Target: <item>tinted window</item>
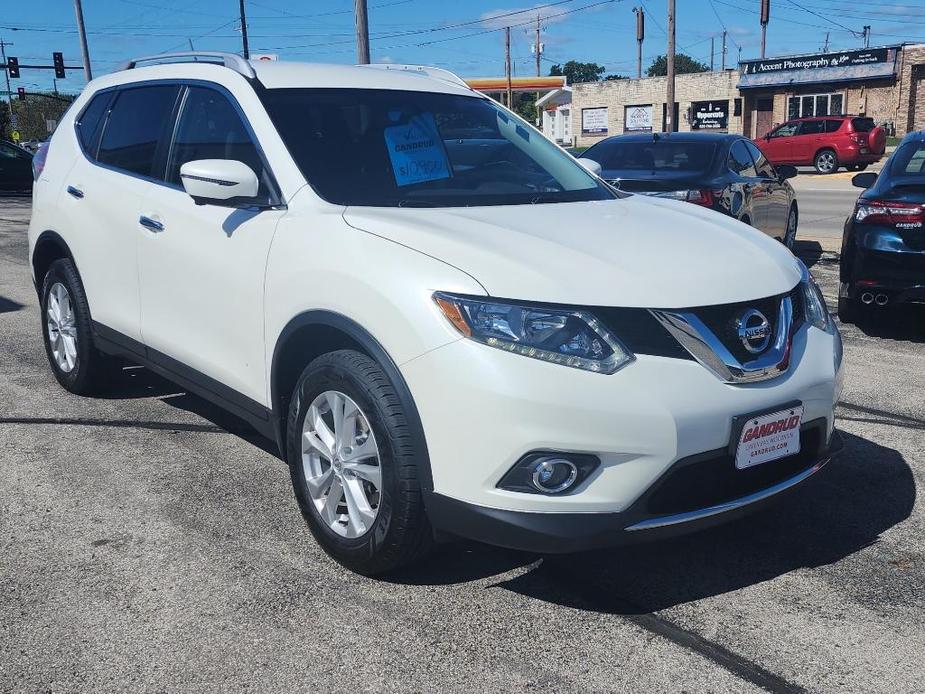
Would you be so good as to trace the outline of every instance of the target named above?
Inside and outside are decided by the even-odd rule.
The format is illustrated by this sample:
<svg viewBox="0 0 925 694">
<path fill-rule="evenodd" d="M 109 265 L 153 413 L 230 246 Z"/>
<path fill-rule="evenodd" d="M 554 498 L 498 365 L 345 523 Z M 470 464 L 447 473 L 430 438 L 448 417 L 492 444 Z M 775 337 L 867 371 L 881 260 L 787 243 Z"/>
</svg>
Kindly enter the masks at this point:
<svg viewBox="0 0 925 694">
<path fill-rule="evenodd" d="M 801 123 L 799 134 L 802 135 L 809 135 L 820 134 L 825 131 L 825 121 L 821 120 L 815 120 L 811 121 L 805 121 Z"/>
<path fill-rule="evenodd" d="M 11 146 L 4 143 L 0 143 L 0 158 L 10 160 L 20 159 L 27 160 L 31 160 L 32 155 L 25 151 L 17 147 Z"/>
<path fill-rule="evenodd" d="M 385 206 L 458 206 L 520 204 L 606 199 L 615 197 L 613 191 L 588 173 L 576 161 L 535 130 L 512 117 L 492 100 L 476 96 L 376 89 L 267 89 L 261 96 L 274 123 L 305 178 L 325 200 L 339 204 Z"/>
<path fill-rule="evenodd" d="M 833 133 L 838 131 L 841 127 L 843 121 L 839 120 L 825 120 L 825 133 Z"/>
<path fill-rule="evenodd" d="M 170 127 L 170 116 L 175 103 L 178 86 L 153 86 L 122 90 L 117 96 L 104 130 L 97 161 L 130 172 L 146 176 L 154 176 L 154 164 L 159 142 L 166 140 Z"/>
<path fill-rule="evenodd" d="M 753 162 L 744 141 L 736 140 L 730 149 L 728 164 L 730 170 L 738 175 L 746 177 L 756 177 L 757 173 L 754 167 Z"/>
<path fill-rule="evenodd" d="M 777 174 L 773 166 L 765 157 L 759 149 L 750 141 L 742 141 L 751 155 L 755 163 L 755 167 L 760 177 L 769 178 L 776 178 Z"/>
<path fill-rule="evenodd" d="M 79 139 L 83 147 L 91 156 L 95 156 L 97 138 L 110 102 L 114 93 L 110 91 L 94 96 L 78 118 L 76 124 Z"/>
<path fill-rule="evenodd" d="M 707 170 L 712 163 L 716 148 L 716 144 L 712 142 L 674 142 L 663 139 L 648 139 L 644 141 L 622 141 L 618 139 L 596 145 L 581 156 L 597 161 L 604 170 L 621 171 L 703 172 Z"/>
<path fill-rule="evenodd" d="M 918 140 L 909 142 L 899 147 L 893 156 L 890 172 L 891 175 L 900 177 L 904 176 L 920 178 L 925 176 L 925 140 Z"/>
<path fill-rule="evenodd" d="M 215 90 L 199 87 L 191 87 L 185 100 L 179 120 L 173 148 L 169 159 L 167 181 L 180 184 L 180 168 L 186 162 L 204 159 L 224 159 L 240 161 L 250 167 L 262 182 L 261 187 L 265 189 L 263 164 L 257 149 L 236 109 L 225 96 Z"/>
<path fill-rule="evenodd" d="M 852 118 L 852 125 L 855 132 L 869 132 L 875 128 L 875 121 L 871 118 Z"/>
<path fill-rule="evenodd" d="M 799 127 L 798 121 L 793 123 L 785 123 L 771 133 L 771 137 L 786 137 L 793 136 L 797 131 Z"/>
</svg>

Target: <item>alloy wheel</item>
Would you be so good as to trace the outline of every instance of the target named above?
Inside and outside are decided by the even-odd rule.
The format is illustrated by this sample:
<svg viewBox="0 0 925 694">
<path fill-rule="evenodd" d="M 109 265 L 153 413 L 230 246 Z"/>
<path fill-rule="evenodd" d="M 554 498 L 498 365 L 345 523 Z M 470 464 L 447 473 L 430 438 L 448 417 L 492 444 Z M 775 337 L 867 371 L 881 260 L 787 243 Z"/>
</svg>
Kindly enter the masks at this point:
<svg viewBox="0 0 925 694">
<path fill-rule="evenodd" d="M 834 169 L 836 160 L 835 155 L 831 152 L 826 151 L 819 154 L 817 158 L 817 166 L 821 173 L 831 173 Z"/>
<path fill-rule="evenodd" d="M 348 396 L 338 391 L 331 390 L 318 394 L 309 407 L 304 420 L 302 436 L 302 464 L 305 481 L 313 503 L 322 520 L 337 534 L 349 538 L 358 538 L 370 530 L 378 514 L 381 500 L 382 476 L 379 450 L 367 417 L 356 403 Z"/>
<path fill-rule="evenodd" d="M 70 373 L 76 366 L 78 357 L 77 348 L 77 338 L 76 317 L 68 290 L 61 282 L 55 282 L 49 290 L 46 305 L 46 323 L 49 341 L 53 357 L 58 368 L 64 373 Z"/>
</svg>

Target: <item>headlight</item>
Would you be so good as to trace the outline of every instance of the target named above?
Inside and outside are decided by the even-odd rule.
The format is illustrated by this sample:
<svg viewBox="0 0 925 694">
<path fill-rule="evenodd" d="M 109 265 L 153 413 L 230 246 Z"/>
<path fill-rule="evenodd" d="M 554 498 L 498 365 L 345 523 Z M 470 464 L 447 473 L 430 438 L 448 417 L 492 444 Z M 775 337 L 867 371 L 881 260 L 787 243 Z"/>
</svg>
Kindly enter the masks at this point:
<svg viewBox="0 0 925 694">
<path fill-rule="evenodd" d="M 805 321 L 820 329 L 827 330 L 830 323 L 829 313 L 822 293 L 806 266 L 801 263 L 802 275 L 800 286 L 804 305 Z"/>
<path fill-rule="evenodd" d="M 612 374 L 635 358 L 595 317 L 581 311 L 564 310 L 460 297 L 438 292 L 433 297 L 441 311 L 460 333 L 469 338 L 492 347 L 548 362 L 599 373 Z"/>
</svg>

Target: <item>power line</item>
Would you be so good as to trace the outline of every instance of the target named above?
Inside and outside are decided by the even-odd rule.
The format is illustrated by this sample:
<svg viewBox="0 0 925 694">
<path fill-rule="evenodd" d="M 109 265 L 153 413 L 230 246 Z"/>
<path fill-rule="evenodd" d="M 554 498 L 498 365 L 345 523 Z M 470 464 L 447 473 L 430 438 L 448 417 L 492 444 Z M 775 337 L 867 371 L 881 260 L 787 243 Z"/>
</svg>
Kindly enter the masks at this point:
<svg viewBox="0 0 925 694">
<path fill-rule="evenodd" d="M 860 36 L 859 32 L 855 31 L 844 25 L 834 21 L 825 16 L 820 14 L 801 5 L 793 0 L 786 0 L 792 5 L 804 11 L 845 30 L 850 32 L 856 36 Z"/>
</svg>

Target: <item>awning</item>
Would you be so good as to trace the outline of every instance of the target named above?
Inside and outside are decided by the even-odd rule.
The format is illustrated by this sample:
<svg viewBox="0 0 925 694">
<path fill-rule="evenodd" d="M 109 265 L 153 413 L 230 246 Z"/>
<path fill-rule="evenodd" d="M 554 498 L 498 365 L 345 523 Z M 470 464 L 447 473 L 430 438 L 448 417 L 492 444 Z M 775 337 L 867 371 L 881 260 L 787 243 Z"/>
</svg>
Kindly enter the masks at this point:
<svg viewBox="0 0 925 694">
<path fill-rule="evenodd" d="M 790 85 L 828 83 L 868 80 L 895 76 L 895 63 L 891 61 L 861 65 L 847 65 L 839 67 L 829 67 L 809 69 L 781 70 L 771 72 L 748 74 L 742 74 L 738 85 L 738 89 L 747 89 L 786 86 Z"/>
</svg>

